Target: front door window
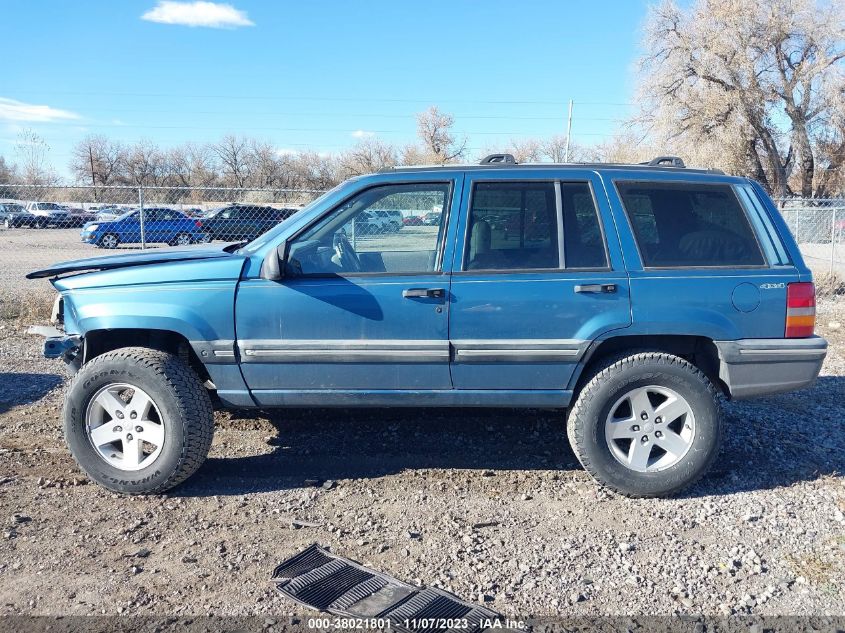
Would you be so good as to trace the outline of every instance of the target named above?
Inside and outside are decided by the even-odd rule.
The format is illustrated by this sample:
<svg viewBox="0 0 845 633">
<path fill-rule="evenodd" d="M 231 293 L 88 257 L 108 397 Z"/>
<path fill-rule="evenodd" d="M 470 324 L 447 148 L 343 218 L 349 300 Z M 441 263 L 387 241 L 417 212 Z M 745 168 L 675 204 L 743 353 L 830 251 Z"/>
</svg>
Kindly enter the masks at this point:
<svg viewBox="0 0 845 633">
<path fill-rule="evenodd" d="M 373 187 L 354 196 L 295 239 L 289 248 L 288 273 L 295 275 L 346 275 L 362 273 L 399 273 L 408 274 L 438 272 L 441 267 L 440 256 L 444 237 L 446 212 L 450 191 L 450 183 L 415 183 Z M 415 220 L 433 212 L 439 215 L 438 222 L 427 224 Z"/>
</svg>

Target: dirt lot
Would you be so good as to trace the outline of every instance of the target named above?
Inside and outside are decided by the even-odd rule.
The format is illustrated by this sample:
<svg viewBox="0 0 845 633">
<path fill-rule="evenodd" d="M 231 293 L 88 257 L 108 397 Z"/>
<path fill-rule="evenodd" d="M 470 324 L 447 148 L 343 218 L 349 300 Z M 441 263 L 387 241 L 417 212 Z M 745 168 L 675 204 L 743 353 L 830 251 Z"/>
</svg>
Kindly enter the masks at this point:
<svg viewBox="0 0 845 633">
<path fill-rule="evenodd" d="M 556 412 L 379 410 L 220 414 L 210 460 L 187 484 L 165 496 L 125 499 L 87 483 L 63 445 L 59 416 L 64 373 L 59 363 L 41 359 L 38 339 L 23 335 L 25 323 L 17 318 L 47 286 L 23 282 L 21 273 L 44 263 L 91 254 L 93 250 L 50 231 L 33 237 L 1 235 L 0 266 L 5 318 L 0 328 L 0 615 L 41 614 L 281 615 L 299 610 L 276 594 L 267 581 L 275 564 L 315 541 L 403 580 L 445 588 L 511 615 L 719 614 L 845 614 L 845 301 L 820 303 L 819 329 L 832 343 L 821 377 L 812 389 L 726 406 L 728 428 L 723 453 L 713 472 L 679 499 L 631 500 L 603 492 L 579 467 L 566 443 L 562 414 Z"/>
</svg>

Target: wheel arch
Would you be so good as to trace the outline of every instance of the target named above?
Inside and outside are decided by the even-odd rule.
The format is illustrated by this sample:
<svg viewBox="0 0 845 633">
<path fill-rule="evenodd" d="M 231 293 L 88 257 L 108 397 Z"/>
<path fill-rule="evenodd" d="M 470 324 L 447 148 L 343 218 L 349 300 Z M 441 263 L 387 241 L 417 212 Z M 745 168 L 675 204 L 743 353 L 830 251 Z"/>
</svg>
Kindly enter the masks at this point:
<svg viewBox="0 0 845 633">
<path fill-rule="evenodd" d="M 609 358 L 616 357 L 627 352 L 636 353 L 644 351 L 653 351 L 673 354 L 686 360 L 703 372 L 718 390 L 729 397 L 729 390 L 719 375 L 720 360 L 717 348 L 712 339 L 697 335 L 667 335 L 634 334 L 616 336 L 594 341 L 587 349 L 571 379 L 569 387 L 573 392 L 573 402 L 595 369 Z"/>
<path fill-rule="evenodd" d="M 203 381 L 211 380 L 206 368 L 200 360 L 189 341 L 182 333 L 173 330 L 161 329 L 133 328 L 117 328 L 115 329 L 98 329 L 87 331 L 84 336 L 83 362 L 87 362 L 108 352 L 127 347 L 139 347 L 166 352 L 178 357 L 196 372 Z"/>
</svg>

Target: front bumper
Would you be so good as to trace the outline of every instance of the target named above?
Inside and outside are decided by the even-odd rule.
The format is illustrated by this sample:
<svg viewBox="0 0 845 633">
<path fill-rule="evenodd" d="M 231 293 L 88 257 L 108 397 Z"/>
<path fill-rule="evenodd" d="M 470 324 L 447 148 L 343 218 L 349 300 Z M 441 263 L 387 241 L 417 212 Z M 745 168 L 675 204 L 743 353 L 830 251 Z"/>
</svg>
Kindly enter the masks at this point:
<svg viewBox="0 0 845 633">
<path fill-rule="evenodd" d="M 715 341 L 720 361 L 719 376 L 727 387 L 732 398 L 739 399 L 794 390 L 809 385 L 817 378 L 826 354 L 827 344 L 825 339 L 815 336 L 803 339 L 749 339 L 730 341 Z"/>
<path fill-rule="evenodd" d="M 75 374 L 81 364 L 83 340 L 80 335 L 67 335 L 55 327 L 33 326 L 29 328 L 28 333 L 39 335 L 44 337 L 42 352 L 45 357 L 52 359 L 61 358 Z"/>
</svg>

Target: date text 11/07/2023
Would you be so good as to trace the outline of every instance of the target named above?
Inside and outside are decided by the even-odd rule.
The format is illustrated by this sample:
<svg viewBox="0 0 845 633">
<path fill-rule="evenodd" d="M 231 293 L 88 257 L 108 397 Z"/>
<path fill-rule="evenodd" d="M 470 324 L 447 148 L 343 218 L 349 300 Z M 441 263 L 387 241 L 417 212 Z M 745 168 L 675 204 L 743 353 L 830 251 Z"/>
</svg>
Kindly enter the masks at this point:
<svg viewBox="0 0 845 633">
<path fill-rule="evenodd" d="M 464 618 L 421 618 L 407 619 L 399 623 L 403 628 L 415 630 L 437 630 L 450 629 L 454 630 L 469 629 L 526 630 L 526 625 L 525 621 L 498 617 L 483 619 L 476 623 Z M 386 618 L 351 618 L 347 617 L 333 618 L 317 618 L 308 618 L 307 623 L 308 628 L 316 630 L 345 629 L 353 629 L 357 630 L 372 629 L 387 630 L 393 628 L 391 621 Z"/>
</svg>

